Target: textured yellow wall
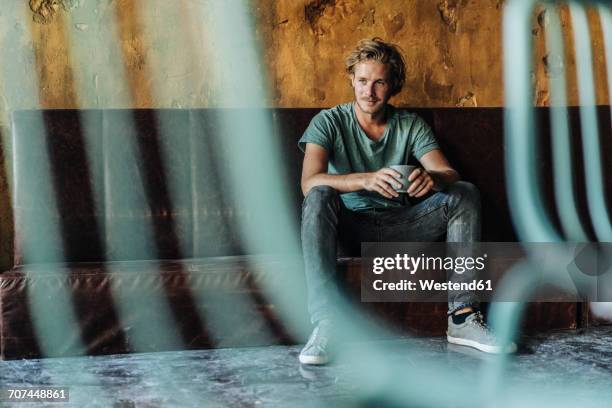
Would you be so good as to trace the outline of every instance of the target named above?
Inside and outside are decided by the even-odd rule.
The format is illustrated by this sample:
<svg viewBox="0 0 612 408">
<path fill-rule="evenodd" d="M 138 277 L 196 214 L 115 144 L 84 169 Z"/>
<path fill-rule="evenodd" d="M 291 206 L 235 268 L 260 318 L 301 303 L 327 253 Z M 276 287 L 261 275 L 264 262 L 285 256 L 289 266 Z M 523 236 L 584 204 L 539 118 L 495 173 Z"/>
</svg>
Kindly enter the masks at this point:
<svg viewBox="0 0 612 408">
<path fill-rule="evenodd" d="M 240 100 L 230 97 L 235 91 L 219 85 L 219 78 L 225 74 L 215 59 L 223 41 L 207 13 L 213 0 L 13 0 L 4 2 L 0 12 L 0 45 L 2 64 L 0 72 L 0 130 L 4 160 L 10 148 L 10 111 L 27 108 L 95 108 L 240 106 Z M 397 105 L 427 107 L 498 107 L 503 105 L 501 26 L 504 0 L 251 0 L 250 15 L 254 24 L 254 34 L 260 41 L 263 71 L 267 77 L 269 98 L 260 104 L 276 107 L 326 107 L 349 100 L 352 95 L 343 67 L 344 57 L 359 39 L 377 36 L 400 45 L 405 52 L 409 67 L 406 88 L 393 100 Z M 537 9 L 533 17 L 534 61 L 532 81 L 535 89 L 534 104 L 542 106 L 548 105 L 548 74 L 555 69 L 547 66 L 544 39 L 547 17 Z M 9 189 L 9 164 L 0 169 L 0 268 L 8 266 L 12 235 Z M 590 17 L 598 104 L 609 104 L 601 29 L 598 18 L 590 11 Z M 577 98 L 571 22 L 565 8 L 561 14 L 566 40 L 569 103 L 575 106 Z M 245 40 L 234 50 L 250 46 Z"/>
<path fill-rule="evenodd" d="M 394 99 L 398 105 L 443 107 L 468 106 L 503 107 L 501 28 L 503 1 L 493 0 L 427 0 L 413 1 L 391 0 L 384 1 L 368 0 L 355 1 L 341 0 L 303 1 L 268 2 L 260 11 L 267 60 L 270 61 L 270 75 L 273 85 L 273 104 L 279 106 L 327 106 L 339 103 L 352 96 L 343 69 L 343 58 L 360 38 L 377 36 L 399 44 L 405 52 L 409 66 L 406 89 Z M 544 35 L 547 19 L 539 8 L 534 15 L 532 35 L 534 40 L 534 76 L 535 102 L 541 106 L 548 104 L 548 69 L 545 63 Z M 601 28 L 598 19 L 591 13 L 591 30 L 595 59 L 595 73 L 599 81 L 597 103 L 608 104 Z M 577 104 L 574 57 L 570 20 L 566 9 L 562 9 L 561 17 L 567 44 L 570 104 Z"/>
<path fill-rule="evenodd" d="M 251 0 L 253 15 L 269 82 L 269 107 L 311 107 L 330 106 L 352 98 L 343 69 L 344 57 L 359 39 L 377 36 L 400 45 L 405 52 L 409 67 L 406 88 L 394 101 L 399 105 L 441 107 L 470 106 L 498 107 L 503 105 L 501 27 L 503 0 Z M 171 2 L 166 0 L 64 1 L 65 9 L 57 5 L 60 0 L 31 0 L 30 4 L 38 5 L 38 14 L 29 9 L 18 24 L 25 28 L 22 41 L 33 46 L 40 101 L 43 107 L 133 107 L 202 107 L 219 105 L 224 89 L 220 89 L 215 77 L 224 73 L 214 72 L 210 50 L 223 42 L 214 35 L 214 25 L 204 19 L 210 0 L 186 0 Z M 535 101 L 539 106 L 548 104 L 548 69 L 545 62 L 544 31 L 547 19 L 538 9 L 533 20 Z M 597 104 L 608 104 L 601 30 L 598 19 L 591 12 L 591 27 L 595 59 L 595 74 L 599 80 Z M 577 104 L 574 58 L 570 19 L 564 8 L 562 15 L 566 38 L 570 104 Z M 45 1 L 56 5 L 53 13 L 41 6 Z"/>
</svg>

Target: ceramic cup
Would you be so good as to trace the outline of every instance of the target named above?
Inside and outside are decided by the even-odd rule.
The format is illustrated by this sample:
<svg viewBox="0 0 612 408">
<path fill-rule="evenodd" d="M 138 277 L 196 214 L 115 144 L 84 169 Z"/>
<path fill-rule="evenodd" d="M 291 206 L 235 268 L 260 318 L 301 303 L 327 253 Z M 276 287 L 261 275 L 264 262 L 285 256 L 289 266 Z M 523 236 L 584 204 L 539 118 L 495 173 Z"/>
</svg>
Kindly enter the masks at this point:
<svg viewBox="0 0 612 408">
<path fill-rule="evenodd" d="M 403 176 L 397 179 L 402 185 L 401 189 L 396 187 L 395 192 L 406 193 L 407 190 L 410 184 L 408 180 L 409 175 L 416 169 L 418 168 L 418 166 L 410 165 L 394 165 L 389 167 L 399 173 Z"/>
</svg>

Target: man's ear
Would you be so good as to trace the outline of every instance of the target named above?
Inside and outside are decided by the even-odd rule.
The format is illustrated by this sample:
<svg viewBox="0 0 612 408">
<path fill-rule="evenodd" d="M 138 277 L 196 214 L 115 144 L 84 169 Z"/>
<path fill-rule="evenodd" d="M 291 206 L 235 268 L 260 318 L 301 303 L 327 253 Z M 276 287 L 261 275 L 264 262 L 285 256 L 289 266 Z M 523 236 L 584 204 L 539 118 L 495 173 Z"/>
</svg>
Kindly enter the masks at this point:
<svg viewBox="0 0 612 408">
<path fill-rule="evenodd" d="M 350 73 L 352 74 L 348 74 L 348 76 L 350 83 L 351 87 L 354 88 L 354 77 L 355 77 L 354 73 Z"/>
</svg>

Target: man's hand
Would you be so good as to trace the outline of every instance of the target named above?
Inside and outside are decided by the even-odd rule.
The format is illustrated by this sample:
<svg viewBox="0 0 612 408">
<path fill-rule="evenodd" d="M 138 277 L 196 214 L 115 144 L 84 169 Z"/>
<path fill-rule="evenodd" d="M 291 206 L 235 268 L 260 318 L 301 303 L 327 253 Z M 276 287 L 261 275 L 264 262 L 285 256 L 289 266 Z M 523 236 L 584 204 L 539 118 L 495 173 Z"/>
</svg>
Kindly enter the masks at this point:
<svg viewBox="0 0 612 408">
<path fill-rule="evenodd" d="M 363 184 L 363 188 L 368 191 L 375 191 L 387 198 L 399 197 L 399 193 L 395 191 L 395 188 L 402 188 L 401 184 L 397 179 L 401 178 L 401 174 L 393 169 L 387 168 L 383 168 L 375 172 L 369 173 L 364 173 Z"/>
<path fill-rule="evenodd" d="M 430 174 L 426 170 L 422 168 L 416 168 L 410 175 L 408 179 L 411 182 L 407 192 L 410 197 L 421 197 L 428 193 L 434 186 L 434 181 Z"/>
</svg>

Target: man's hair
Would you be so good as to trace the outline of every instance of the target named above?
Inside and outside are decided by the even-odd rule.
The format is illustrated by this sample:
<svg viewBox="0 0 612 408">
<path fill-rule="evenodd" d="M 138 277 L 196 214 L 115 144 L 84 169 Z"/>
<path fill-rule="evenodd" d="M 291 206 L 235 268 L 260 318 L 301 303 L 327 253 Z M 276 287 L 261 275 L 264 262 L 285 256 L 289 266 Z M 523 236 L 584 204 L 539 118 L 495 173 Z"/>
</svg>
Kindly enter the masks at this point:
<svg viewBox="0 0 612 408">
<path fill-rule="evenodd" d="M 405 82 L 405 63 L 399 47 L 394 44 L 385 42 L 380 38 L 376 37 L 371 39 L 364 39 L 359 42 L 356 47 L 346 58 L 346 69 L 348 74 L 354 74 L 355 66 L 359 63 L 367 61 L 374 61 L 388 66 L 389 80 L 392 86 L 391 93 L 392 96 L 400 92 Z"/>
</svg>

